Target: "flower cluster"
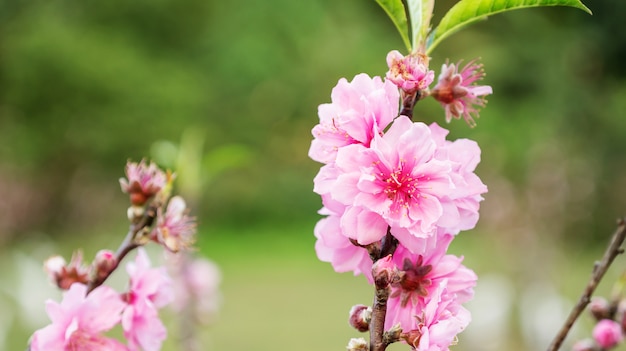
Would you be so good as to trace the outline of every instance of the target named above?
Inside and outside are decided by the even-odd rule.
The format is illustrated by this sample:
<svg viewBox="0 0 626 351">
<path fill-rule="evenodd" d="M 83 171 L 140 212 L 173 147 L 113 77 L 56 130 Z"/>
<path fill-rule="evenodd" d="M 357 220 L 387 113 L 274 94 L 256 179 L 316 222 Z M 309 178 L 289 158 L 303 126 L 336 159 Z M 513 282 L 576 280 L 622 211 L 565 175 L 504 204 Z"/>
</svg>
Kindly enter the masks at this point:
<svg viewBox="0 0 626 351">
<path fill-rule="evenodd" d="M 78 282 L 72 284 L 65 293 L 60 304 L 51 300 L 47 302 L 47 313 L 53 323 L 35 332 L 31 340 L 30 351 L 65 350 L 90 350 L 159 351 L 166 336 L 166 331 L 158 315 L 158 310 L 171 302 L 173 298 L 173 287 L 170 279 L 163 268 L 151 268 L 150 262 L 144 250 L 139 248 L 135 262 L 127 263 L 127 271 L 130 277 L 129 290 L 122 294 L 103 284 L 87 294 L 88 286 Z M 128 346 L 103 334 L 112 328 L 121 323 Z"/>
<path fill-rule="evenodd" d="M 62 302 L 47 301 L 47 311 L 52 323 L 32 334 L 30 351 L 49 350 L 98 350 L 159 351 L 167 333 L 157 311 L 172 302 L 177 306 L 203 303 L 206 310 L 216 310 L 216 303 L 215 292 L 205 299 L 189 295 L 216 289 L 219 279 L 217 267 L 212 266 L 208 269 L 199 261 L 191 261 L 194 274 L 199 274 L 186 287 L 192 290 L 185 295 L 176 293 L 175 285 L 164 267 L 153 268 L 142 246 L 150 242 L 155 242 L 172 255 L 193 245 L 196 228 L 194 219 L 188 216 L 185 202 L 181 196 L 170 197 L 174 175 L 160 170 L 154 163 L 135 163 L 129 162 L 126 167 L 126 178 L 120 179 L 122 191 L 129 195 L 131 205 L 127 214 L 132 225 L 118 251 L 100 250 L 90 265 L 84 264 L 81 251 L 75 251 L 69 264 L 60 256 L 54 256 L 45 261 L 44 268 L 53 284 L 65 291 Z M 139 249 L 135 261 L 127 264 L 126 268 L 129 278 L 129 289 L 121 294 L 103 284 L 125 256 L 135 249 Z M 108 337 L 104 334 L 116 325 L 121 325 L 126 343 Z M 185 276 L 185 282 L 192 280 Z"/>
<path fill-rule="evenodd" d="M 479 206 L 486 188 L 474 171 L 480 160 L 480 149 L 474 141 L 463 139 L 452 141 L 446 140 L 448 131 L 436 124 L 426 125 L 401 114 L 400 106 L 409 94 L 420 97 L 429 95 L 428 86 L 433 80 L 434 73 L 428 69 L 426 55 L 416 54 L 405 57 L 394 51 L 386 57 L 390 68 L 385 79 L 359 74 L 350 83 L 343 77 L 333 89 L 330 103 L 319 106 L 320 123 L 313 128 L 313 139 L 309 153 L 311 158 L 324 164 L 314 180 L 314 191 L 321 196 L 323 207 L 319 212 L 324 216 L 315 227 L 316 251 L 320 259 L 331 263 L 336 271 L 365 275 L 369 282 L 386 291 L 388 296 L 384 329 L 417 350 L 446 350 L 470 321 L 470 314 L 461 304 L 471 299 L 476 279 L 474 272 L 460 264 L 463 259 L 446 253 L 450 242 L 460 231 L 471 229 L 477 224 Z M 477 79 L 474 74 L 464 72 L 454 82 L 457 87 L 472 90 L 467 86 Z M 360 331 L 367 330 L 362 307 L 350 318 Z M 466 111 L 472 111 L 469 93 L 453 99 L 450 103 L 457 103 L 464 97 Z M 441 91 L 443 84 L 441 78 L 436 91 Z M 474 70 L 478 66 L 472 65 L 465 69 Z"/>
</svg>

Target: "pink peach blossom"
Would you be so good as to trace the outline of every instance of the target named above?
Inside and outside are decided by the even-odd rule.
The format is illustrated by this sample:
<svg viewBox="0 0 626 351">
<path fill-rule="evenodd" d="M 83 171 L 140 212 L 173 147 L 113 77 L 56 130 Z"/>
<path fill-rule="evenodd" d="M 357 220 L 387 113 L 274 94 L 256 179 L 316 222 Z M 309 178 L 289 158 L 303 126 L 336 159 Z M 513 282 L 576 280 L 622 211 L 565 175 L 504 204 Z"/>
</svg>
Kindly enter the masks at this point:
<svg viewBox="0 0 626 351">
<path fill-rule="evenodd" d="M 79 283 L 74 283 L 64 294 L 61 304 L 48 300 L 46 306 L 46 310 L 53 323 L 35 332 L 32 338 L 30 351 L 68 351 L 73 350 L 86 351 L 90 350 L 127 351 L 126 347 L 116 340 L 101 335 L 115 326 L 120 320 L 121 314 L 126 305 L 114 290 L 106 286 L 101 286 L 95 289 L 88 295 L 86 285 Z"/>
<path fill-rule="evenodd" d="M 148 165 L 145 160 L 142 160 L 138 163 L 128 162 L 126 166 L 125 171 L 127 178 L 120 178 L 119 182 L 123 192 L 130 194 L 131 198 L 131 202 L 135 205 L 142 205 L 151 197 L 160 191 L 167 184 L 167 176 L 156 164 L 152 162 Z"/>
<path fill-rule="evenodd" d="M 399 116 L 383 137 L 378 136 L 373 139 L 370 148 L 359 145 L 349 145 L 339 150 L 335 164 L 339 174 L 330 191 L 332 198 L 352 208 L 344 213 L 342 220 L 348 223 L 360 224 L 364 228 L 377 220 L 371 213 L 378 215 L 392 228 L 397 227 L 407 229 L 414 236 L 425 238 L 432 236 L 435 232 L 437 223 L 454 213 L 443 211 L 446 207 L 444 202 L 452 202 L 449 198 L 453 193 L 454 185 L 451 177 L 452 165 L 449 161 L 435 159 L 437 146 L 431 135 L 430 129 L 422 123 L 414 123 L 404 116 Z M 387 232 L 379 233 L 378 240 Z M 358 241 L 364 245 L 368 242 Z"/>
<path fill-rule="evenodd" d="M 481 79 L 485 76 L 482 64 L 477 63 L 477 60 L 472 60 L 459 71 L 460 62 L 456 64 L 443 64 L 441 73 L 437 83 L 431 92 L 432 96 L 441 103 L 445 110 L 446 121 L 450 122 L 453 117 L 458 119 L 462 116 L 468 124 L 472 127 L 476 125 L 474 118 L 478 117 L 479 107 L 484 107 L 486 103 L 484 96 L 492 93 L 492 88 L 486 85 L 482 86 L 472 84 Z"/>
<path fill-rule="evenodd" d="M 357 144 L 368 146 L 374 136 L 379 135 L 398 114 L 399 106 L 399 93 L 395 85 L 378 77 L 371 78 L 365 74 L 358 74 L 350 83 L 344 78 L 340 79 L 337 85 L 333 88 L 331 96 L 332 103 L 319 105 L 318 112 L 320 123 L 313 128 L 312 133 L 314 137 L 308 154 L 313 160 L 323 163 L 333 163 L 338 150 L 346 145 Z"/>
<path fill-rule="evenodd" d="M 425 255 L 415 255 L 400 244 L 393 255 L 393 261 L 403 274 L 402 278 L 399 282 L 392 284 L 392 291 L 388 301 L 387 316 L 385 324 L 387 329 L 399 322 L 404 331 L 412 327 L 416 317 L 445 281 L 446 292 L 455 305 L 469 301 L 473 296 L 473 291 L 477 278 L 475 273 L 461 264 L 462 259 L 453 255 L 446 255 L 446 250 L 453 237 L 452 235 L 442 235 L 436 246 Z"/>
<path fill-rule="evenodd" d="M 153 231 L 152 236 L 155 241 L 161 244 L 167 249 L 172 252 L 176 252 L 189 247 L 195 242 L 196 226 L 195 220 L 187 215 L 187 211 L 186 204 L 183 198 L 179 196 L 175 196 L 170 199 L 164 214 L 160 208 L 158 211 L 157 223 Z"/>
<path fill-rule="evenodd" d="M 164 267 L 152 268 L 148 257 L 144 249 L 139 248 L 135 261 L 127 264 L 127 271 L 130 277 L 130 291 L 124 296 L 128 304 L 123 313 L 121 322 L 130 350 L 156 351 L 160 350 L 162 342 L 166 337 L 166 330 L 159 318 L 157 309 L 163 307 L 171 302 L 174 296 L 172 282 Z"/>
</svg>

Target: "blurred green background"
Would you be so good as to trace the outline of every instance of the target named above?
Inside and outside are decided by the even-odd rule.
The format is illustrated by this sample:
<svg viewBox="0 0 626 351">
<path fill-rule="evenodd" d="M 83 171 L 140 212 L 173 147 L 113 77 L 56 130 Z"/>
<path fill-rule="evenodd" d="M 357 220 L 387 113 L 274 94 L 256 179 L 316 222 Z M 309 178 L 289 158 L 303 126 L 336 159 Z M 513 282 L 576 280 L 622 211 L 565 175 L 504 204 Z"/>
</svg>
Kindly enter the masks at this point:
<svg viewBox="0 0 626 351">
<path fill-rule="evenodd" d="M 362 277 L 333 273 L 331 266 L 315 259 L 313 230 L 321 202 L 312 191 L 312 180 L 320 166 L 306 157 L 319 103 L 330 102 L 330 91 L 340 77 L 350 78 L 361 72 L 384 76 L 386 52 L 404 47 L 391 22 L 374 1 L 204 0 L 69 1 L 0 0 L 0 268 L 0 350 L 22 350 L 31 332 L 47 323 L 43 300 L 59 296 L 47 282 L 40 263 L 55 252 L 69 258 L 73 249 L 82 246 L 88 259 L 101 247 L 115 248 L 125 234 L 127 200 L 117 185 L 127 159 L 147 157 L 178 172 L 179 191 L 194 203 L 193 213 L 199 220 L 199 254 L 211 258 L 221 267 L 223 304 L 216 323 L 202 332 L 203 344 L 211 350 L 303 350 L 342 349 L 356 333 L 347 326 L 347 313 L 354 303 L 370 303 L 372 292 Z M 569 8 L 531 9 L 499 15 L 452 36 L 434 52 L 430 65 L 438 72 L 442 62 L 481 57 L 494 93 L 474 130 L 457 120 L 450 124 L 451 138 L 472 138 L 482 146 L 483 160 L 477 172 L 489 187 L 478 229 L 463 234 L 453 243 L 452 252 L 466 256 L 465 263 L 480 275 L 476 299 L 470 306 L 474 319 L 455 350 L 544 349 L 579 292 L 614 227 L 614 219 L 626 213 L 626 64 L 626 33 L 622 25 L 626 1 L 587 2 L 594 16 Z M 436 102 L 427 100 L 417 106 L 417 119 L 444 124 L 443 112 Z M 606 292 L 626 262 L 619 258 L 601 290 Z M 166 316 L 173 329 L 164 350 L 176 350 L 176 320 Z M 454 2 L 439 0 L 436 5 L 435 23 Z M 579 337 L 590 335 L 589 324 L 582 320 Z"/>
</svg>

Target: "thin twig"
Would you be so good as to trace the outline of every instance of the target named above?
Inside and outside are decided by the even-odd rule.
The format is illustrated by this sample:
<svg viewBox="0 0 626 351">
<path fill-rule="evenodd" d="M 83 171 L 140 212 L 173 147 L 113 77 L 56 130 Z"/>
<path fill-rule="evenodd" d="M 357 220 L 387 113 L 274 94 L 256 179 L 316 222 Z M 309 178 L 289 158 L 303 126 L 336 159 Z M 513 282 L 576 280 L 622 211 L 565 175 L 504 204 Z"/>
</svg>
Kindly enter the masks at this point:
<svg viewBox="0 0 626 351">
<path fill-rule="evenodd" d="M 146 228 L 149 228 L 155 220 L 157 213 L 155 204 L 153 202 L 146 210 L 144 214 L 138 222 L 131 224 L 128 232 L 124 240 L 120 245 L 115 254 L 115 263 L 112 269 L 107 273 L 101 276 L 96 276 L 88 282 L 87 295 L 96 288 L 104 283 L 109 276 L 116 270 L 120 263 L 127 254 L 141 245 L 136 240 L 138 234 Z"/>
<path fill-rule="evenodd" d="M 624 217 L 618 221 L 618 226 L 612 237 L 611 241 L 604 254 L 601 261 L 595 263 L 592 275 L 579 300 L 571 312 L 565 323 L 546 351 L 557 351 L 560 347 L 573 325 L 590 301 L 592 295 L 602 278 L 617 255 L 623 253 L 621 246 L 626 237 L 626 223 Z"/>
</svg>

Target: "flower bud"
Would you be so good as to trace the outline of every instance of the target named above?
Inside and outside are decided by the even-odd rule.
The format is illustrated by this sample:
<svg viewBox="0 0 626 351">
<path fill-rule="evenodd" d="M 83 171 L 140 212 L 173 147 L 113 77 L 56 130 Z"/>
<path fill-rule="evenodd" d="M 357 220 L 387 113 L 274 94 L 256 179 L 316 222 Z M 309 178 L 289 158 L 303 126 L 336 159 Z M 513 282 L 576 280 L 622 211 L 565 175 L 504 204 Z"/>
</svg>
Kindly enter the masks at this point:
<svg viewBox="0 0 626 351">
<path fill-rule="evenodd" d="M 96 255 L 93 264 L 93 273 L 97 281 L 106 278 L 117 266 L 117 260 L 114 253 L 109 250 L 100 250 Z"/>
<path fill-rule="evenodd" d="M 608 349 L 614 347 L 623 340 L 622 329 L 620 324 L 612 320 L 607 319 L 603 319 L 597 323 L 593 330 L 592 334 L 595 341 L 604 349 Z"/>
<path fill-rule="evenodd" d="M 371 307 L 359 304 L 352 307 L 350 311 L 350 316 L 349 321 L 350 325 L 356 329 L 361 332 L 365 332 L 369 330 L 369 324 L 371 319 L 372 311 Z"/>
<path fill-rule="evenodd" d="M 373 276 L 375 284 L 377 288 L 385 287 L 392 283 L 395 279 L 397 275 L 398 271 L 396 266 L 392 260 L 392 255 L 389 255 L 380 259 L 373 264 L 372 271 Z"/>
<path fill-rule="evenodd" d="M 601 297 L 595 297 L 590 301 L 589 309 L 593 317 L 598 321 L 605 319 L 610 319 L 610 304 L 605 298 Z"/>
<path fill-rule="evenodd" d="M 347 349 L 349 351 L 368 351 L 369 347 L 367 341 L 363 338 L 351 338 L 349 342 Z"/>
</svg>

